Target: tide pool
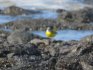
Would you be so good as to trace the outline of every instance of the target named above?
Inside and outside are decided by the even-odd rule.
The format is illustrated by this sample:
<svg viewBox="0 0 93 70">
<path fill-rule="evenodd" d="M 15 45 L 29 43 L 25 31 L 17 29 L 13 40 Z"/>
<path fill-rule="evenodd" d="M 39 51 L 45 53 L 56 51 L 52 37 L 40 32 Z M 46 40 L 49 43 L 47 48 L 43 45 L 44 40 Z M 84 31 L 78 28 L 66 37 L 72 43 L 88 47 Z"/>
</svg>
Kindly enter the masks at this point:
<svg viewBox="0 0 93 70">
<path fill-rule="evenodd" d="M 90 35 L 92 35 L 93 33 L 93 31 L 91 30 L 58 30 L 57 33 L 57 35 L 51 39 L 56 40 L 60 41 L 58 40 L 62 41 L 66 41 L 75 40 L 79 40 L 84 37 Z M 45 31 L 32 31 L 31 33 L 38 36 L 45 38 L 47 38 L 45 34 Z M 3 30 L 8 32 L 12 32 L 14 30 L 8 29 L 0 28 L 0 30 Z"/>
<path fill-rule="evenodd" d="M 58 17 L 58 13 L 55 11 L 42 10 L 41 13 L 34 14 L 24 15 L 13 16 L 7 15 L 0 15 L 0 24 L 2 24 L 10 22 L 19 20 L 24 19 L 56 19 Z"/>
<path fill-rule="evenodd" d="M 5 15 L 0 15 L 0 24 L 7 23 L 13 21 L 17 20 L 16 19 L 16 18 L 11 16 Z"/>
<path fill-rule="evenodd" d="M 2 30 L 8 32 L 12 32 L 14 30 L 4 28 L 0 28 L 0 30 Z"/>
<path fill-rule="evenodd" d="M 52 39 L 57 40 L 61 40 L 65 41 L 74 40 L 79 40 L 84 37 L 90 35 L 92 35 L 93 33 L 93 31 L 91 30 L 84 30 L 86 31 L 82 30 L 59 30 L 58 32 L 57 30 L 57 35 Z M 32 33 L 39 36 L 47 38 L 46 37 L 45 32 L 43 31 L 33 31 Z"/>
</svg>

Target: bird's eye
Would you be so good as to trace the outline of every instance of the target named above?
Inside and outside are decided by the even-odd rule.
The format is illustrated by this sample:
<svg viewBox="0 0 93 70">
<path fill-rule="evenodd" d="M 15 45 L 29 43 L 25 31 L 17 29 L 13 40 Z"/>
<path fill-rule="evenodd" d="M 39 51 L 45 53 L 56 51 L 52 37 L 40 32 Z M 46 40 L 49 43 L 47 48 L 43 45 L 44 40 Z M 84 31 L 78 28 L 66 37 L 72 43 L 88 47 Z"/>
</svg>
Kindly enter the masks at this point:
<svg viewBox="0 0 93 70">
<path fill-rule="evenodd" d="M 51 26 L 50 29 L 53 29 L 53 26 Z"/>
</svg>

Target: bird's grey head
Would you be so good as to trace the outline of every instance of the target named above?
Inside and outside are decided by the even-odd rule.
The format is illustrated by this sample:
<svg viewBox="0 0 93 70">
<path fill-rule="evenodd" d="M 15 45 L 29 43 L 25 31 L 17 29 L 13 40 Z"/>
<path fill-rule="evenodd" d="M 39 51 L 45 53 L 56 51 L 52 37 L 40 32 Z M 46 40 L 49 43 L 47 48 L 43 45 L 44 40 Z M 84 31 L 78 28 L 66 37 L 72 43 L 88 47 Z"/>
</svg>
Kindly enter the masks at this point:
<svg viewBox="0 0 93 70">
<path fill-rule="evenodd" d="M 53 26 L 50 26 L 46 29 L 50 31 L 53 30 Z"/>
</svg>

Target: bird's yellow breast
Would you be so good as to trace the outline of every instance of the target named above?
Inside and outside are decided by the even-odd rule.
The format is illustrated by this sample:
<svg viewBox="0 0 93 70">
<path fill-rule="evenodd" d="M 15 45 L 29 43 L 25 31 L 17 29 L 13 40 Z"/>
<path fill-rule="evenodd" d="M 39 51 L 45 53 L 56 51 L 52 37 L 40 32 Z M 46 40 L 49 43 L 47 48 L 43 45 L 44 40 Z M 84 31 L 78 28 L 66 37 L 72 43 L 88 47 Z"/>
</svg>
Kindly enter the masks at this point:
<svg viewBox="0 0 93 70">
<path fill-rule="evenodd" d="M 56 34 L 52 32 L 46 31 L 46 36 L 50 38 L 50 37 L 54 37 Z"/>
</svg>

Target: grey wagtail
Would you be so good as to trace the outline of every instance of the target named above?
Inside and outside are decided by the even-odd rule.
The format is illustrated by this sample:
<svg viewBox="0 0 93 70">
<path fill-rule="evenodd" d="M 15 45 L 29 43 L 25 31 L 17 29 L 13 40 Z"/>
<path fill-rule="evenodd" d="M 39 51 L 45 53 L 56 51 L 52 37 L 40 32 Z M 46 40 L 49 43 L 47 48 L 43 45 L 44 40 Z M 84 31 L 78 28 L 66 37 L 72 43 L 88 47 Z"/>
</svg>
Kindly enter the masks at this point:
<svg viewBox="0 0 93 70">
<path fill-rule="evenodd" d="M 52 26 L 48 27 L 46 31 L 46 35 L 48 38 L 52 38 L 56 36 L 57 32 L 57 28 Z"/>
</svg>

